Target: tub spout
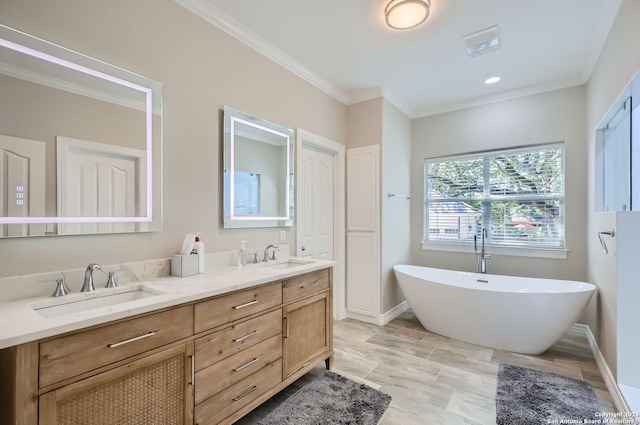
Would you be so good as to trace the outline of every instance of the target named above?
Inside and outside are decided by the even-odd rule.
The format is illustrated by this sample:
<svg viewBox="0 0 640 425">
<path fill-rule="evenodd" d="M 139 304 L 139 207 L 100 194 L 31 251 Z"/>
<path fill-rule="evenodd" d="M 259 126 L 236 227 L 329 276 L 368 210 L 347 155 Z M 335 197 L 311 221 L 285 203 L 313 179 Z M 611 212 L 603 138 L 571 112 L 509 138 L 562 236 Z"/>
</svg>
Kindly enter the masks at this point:
<svg viewBox="0 0 640 425">
<path fill-rule="evenodd" d="M 491 258 L 491 255 L 486 253 L 485 243 L 485 239 L 487 236 L 487 229 L 482 227 L 481 236 L 481 248 L 479 252 L 477 246 L 477 238 L 478 237 L 474 236 L 474 249 L 476 253 L 476 272 L 484 274 L 487 273 L 487 260 Z"/>
</svg>

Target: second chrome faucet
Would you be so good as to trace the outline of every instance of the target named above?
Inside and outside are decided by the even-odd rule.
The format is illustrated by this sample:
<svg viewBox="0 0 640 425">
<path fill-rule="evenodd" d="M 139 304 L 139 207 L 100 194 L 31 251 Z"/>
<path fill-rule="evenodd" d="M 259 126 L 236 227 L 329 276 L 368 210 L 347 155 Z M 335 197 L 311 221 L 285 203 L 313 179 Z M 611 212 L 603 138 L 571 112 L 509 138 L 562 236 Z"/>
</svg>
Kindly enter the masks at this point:
<svg viewBox="0 0 640 425">
<path fill-rule="evenodd" d="M 85 272 L 83 285 L 80 292 L 91 292 L 95 291 L 93 275 L 93 270 L 101 270 L 101 266 L 94 263 L 92 263 L 87 266 Z"/>
<path fill-rule="evenodd" d="M 267 262 L 270 260 L 276 260 L 276 256 L 275 251 L 279 248 L 278 245 L 270 244 L 265 248 L 262 262 Z M 271 258 L 269 258 L 268 253 L 268 252 L 271 247 L 273 249 Z"/>
</svg>

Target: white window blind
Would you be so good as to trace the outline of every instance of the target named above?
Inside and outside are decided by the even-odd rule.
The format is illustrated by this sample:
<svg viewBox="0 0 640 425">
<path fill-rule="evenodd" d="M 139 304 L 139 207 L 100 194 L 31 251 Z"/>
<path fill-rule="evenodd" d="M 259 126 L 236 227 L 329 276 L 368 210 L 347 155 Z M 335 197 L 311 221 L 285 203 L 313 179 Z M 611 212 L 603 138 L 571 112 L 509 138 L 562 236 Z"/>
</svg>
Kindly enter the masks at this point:
<svg viewBox="0 0 640 425">
<path fill-rule="evenodd" d="M 424 242 L 449 242 L 472 243 L 475 236 L 480 237 L 482 227 L 488 229 L 489 243 L 496 245 L 549 248 L 564 248 L 564 151 L 562 143 L 523 148 L 425 160 Z"/>
</svg>

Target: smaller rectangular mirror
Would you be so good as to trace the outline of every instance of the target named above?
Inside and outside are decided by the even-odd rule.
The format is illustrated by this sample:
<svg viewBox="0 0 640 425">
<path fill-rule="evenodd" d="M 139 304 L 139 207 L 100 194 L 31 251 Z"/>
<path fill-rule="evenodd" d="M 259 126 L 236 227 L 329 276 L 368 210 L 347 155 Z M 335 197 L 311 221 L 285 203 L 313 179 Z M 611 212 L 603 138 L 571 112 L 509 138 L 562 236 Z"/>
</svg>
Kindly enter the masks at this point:
<svg viewBox="0 0 640 425">
<path fill-rule="evenodd" d="M 223 224 L 225 228 L 276 227 L 291 226 L 293 221 L 293 130 L 282 126 L 228 107 L 224 107 L 224 113 Z"/>
</svg>

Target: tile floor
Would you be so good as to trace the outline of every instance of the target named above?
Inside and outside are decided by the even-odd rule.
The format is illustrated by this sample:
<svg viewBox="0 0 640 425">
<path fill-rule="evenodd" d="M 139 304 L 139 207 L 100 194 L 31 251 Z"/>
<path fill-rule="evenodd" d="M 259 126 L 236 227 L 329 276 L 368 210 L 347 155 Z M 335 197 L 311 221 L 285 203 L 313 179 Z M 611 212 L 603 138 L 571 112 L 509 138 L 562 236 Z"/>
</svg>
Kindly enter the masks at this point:
<svg viewBox="0 0 640 425">
<path fill-rule="evenodd" d="M 594 390 L 603 411 L 614 412 L 615 408 L 585 338 L 571 331 L 545 353 L 537 356 L 525 355 L 482 347 L 454 340 L 425 331 L 412 313 L 408 311 L 383 327 L 351 319 L 334 322 L 334 371 L 366 383 L 391 395 L 393 399 L 379 425 L 462 425 L 495 424 L 495 393 L 499 363 L 507 363 L 559 374 L 588 382 Z M 323 370 L 323 363 L 236 424 L 252 425 Z"/>
</svg>

